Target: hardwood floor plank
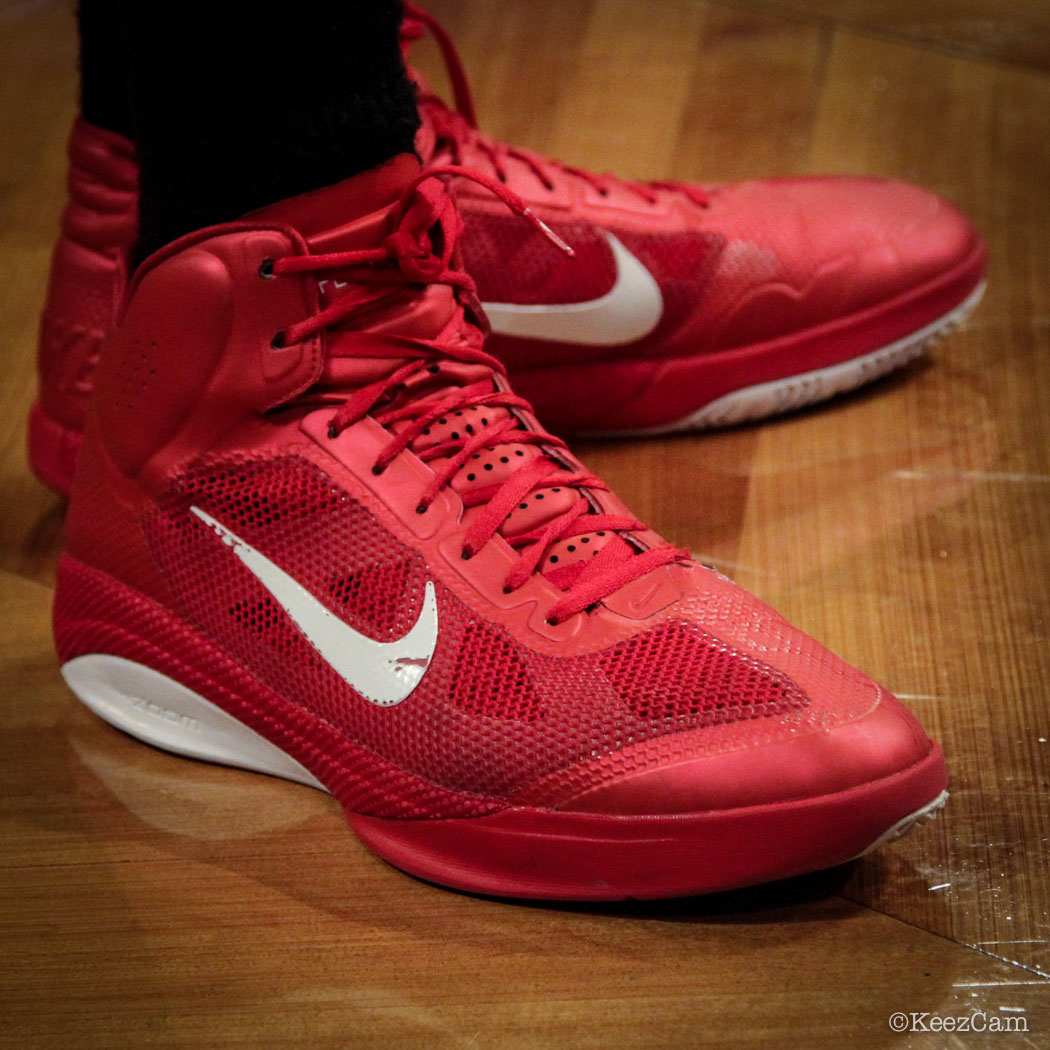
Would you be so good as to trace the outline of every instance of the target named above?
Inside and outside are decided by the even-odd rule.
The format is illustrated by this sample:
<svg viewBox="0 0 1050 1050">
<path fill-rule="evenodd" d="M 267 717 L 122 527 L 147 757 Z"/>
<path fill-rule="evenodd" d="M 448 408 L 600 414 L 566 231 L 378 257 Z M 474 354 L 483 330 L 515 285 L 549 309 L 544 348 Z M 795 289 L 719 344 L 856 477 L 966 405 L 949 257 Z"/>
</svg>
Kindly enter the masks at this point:
<svg viewBox="0 0 1050 1050">
<path fill-rule="evenodd" d="M 848 894 L 966 944 L 1010 944 L 1006 957 L 1046 972 L 1050 893 L 1046 878 L 1050 824 L 1045 803 L 1050 764 L 1050 720 L 1045 682 L 1050 674 L 1050 602 L 1044 582 L 1050 575 L 1049 471 L 1050 430 L 1042 397 L 1050 381 L 1046 317 L 1050 262 L 1040 230 L 1050 223 L 1044 173 L 1050 170 L 1050 80 L 1037 74 L 974 63 L 851 33 L 836 33 L 813 137 L 813 165 L 909 177 L 953 195 L 988 235 L 993 257 L 987 300 L 967 326 L 932 352 L 930 365 L 893 384 L 826 411 L 766 428 L 755 462 L 751 505 L 740 556 L 746 564 L 793 566 L 787 578 L 743 579 L 848 658 L 907 697 L 945 745 L 956 788 L 943 822 L 862 866 Z"/>
<path fill-rule="evenodd" d="M 678 136 L 692 80 L 694 62 L 704 22 L 705 7 L 694 0 L 668 0 L 657 5 L 640 5 L 630 0 L 597 0 L 559 105 L 558 118 L 548 147 L 551 153 L 573 163 L 601 171 L 612 170 L 628 178 L 656 178 L 666 176 L 674 160 Z M 631 82 L 645 90 L 630 89 Z"/>
<path fill-rule="evenodd" d="M 660 1048 L 1044 1047 L 1050 1039 L 1050 524 L 1050 194 L 1050 78 L 1021 65 L 1041 65 L 1042 0 L 934 0 L 922 6 L 891 0 L 674 0 L 648 5 L 619 0 L 433 0 L 461 48 L 487 129 L 573 161 L 642 177 L 727 178 L 813 171 L 865 172 L 912 179 L 947 194 L 974 217 L 993 249 L 989 295 L 972 320 L 920 364 L 855 396 L 774 423 L 667 440 L 587 442 L 576 447 L 642 517 L 727 572 L 901 695 L 947 749 L 954 796 L 937 822 L 849 867 L 740 893 L 660 904 L 570 908 L 510 904 L 442 891 L 394 872 L 356 841 L 332 798 L 297 785 L 173 757 L 130 740 L 81 707 L 60 680 L 50 637 L 50 587 L 61 539 L 62 505 L 27 474 L 23 447 L 24 417 L 33 394 L 36 323 L 65 180 L 64 143 L 75 100 L 73 24 L 68 9 L 48 1 L 0 13 L 0 366 L 0 609 L 0 1017 L 0 1046 L 29 1050 L 155 1047 Z M 892 1033 L 888 1021 L 896 1010 L 966 1015 L 1025 1019 L 1028 1034 Z M 435 84 L 444 76 L 432 45 L 414 49 Z M 946 53 L 976 47 L 999 64 Z"/>
<path fill-rule="evenodd" d="M 816 23 L 712 5 L 706 13 L 688 101 L 682 118 L 676 154 L 670 174 L 679 179 L 717 181 L 752 178 L 758 175 L 788 175 L 808 173 L 810 138 L 814 107 L 820 96 L 830 32 Z"/>
<path fill-rule="evenodd" d="M 555 0 L 538 0 L 531 4 L 494 4 L 479 0 L 442 0 L 427 7 L 454 34 L 455 44 L 468 73 L 484 130 L 499 139 L 541 150 L 551 150 L 559 107 L 571 91 L 570 84 L 594 5 L 590 1 L 568 4 Z M 411 62 L 418 64 L 434 87 L 445 85 L 444 96 L 451 99 L 444 65 L 434 43 L 424 41 L 412 47 Z M 504 46 L 509 35 L 518 43 L 514 49 Z"/>
<path fill-rule="evenodd" d="M 203 766 L 158 755 L 182 783 L 168 794 L 122 770 L 117 780 L 99 756 L 127 745 L 96 721 L 87 732 L 96 739 L 69 763 L 68 822 L 81 821 L 99 853 L 91 860 L 0 868 L 0 927 L 17 971 L 4 983 L 2 1046 L 49 1046 L 59 1034 L 69 1048 L 204 1045 L 221 1033 L 222 1046 L 417 1046 L 596 1047 L 725 1047 L 784 1048 L 811 1045 L 874 1047 L 886 1046 L 887 1018 L 896 1011 L 1022 1010 L 1034 1032 L 1050 1023 L 1045 987 L 1026 972 L 834 897 L 839 872 L 746 893 L 660 904 L 568 909 L 523 906 L 443 892 L 393 872 L 353 841 L 335 809 L 311 789 L 279 784 L 285 805 L 270 827 L 250 816 L 248 829 L 231 810 L 223 834 L 211 815 L 212 793 L 199 791 Z M 261 777 L 243 785 L 244 813 L 262 813 L 277 797 Z M 297 815 L 296 799 L 310 799 L 324 812 Z M 112 836 L 112 820 L 126 822 L 127 839 Z M 222 772 L 234 794 L 241 774 Z M 944 1046 L 920 1035 L 911 1046 Z"/>
<path fill-rule="evenodd" d="M 3 319 L 4 337 L 0 344 L 0 364 L 5 374 L 0 389 L 0 525 L 0 568 L 41 580 L 51 580 L 61 521 L 57 500 L 29 475 L 25 463 L 25 423 L 36 385 L 35 360 L 39 317 L 45 290 L 47 268 L 64 200 L 66 170 L 65 143 L 74 110 L 76 68 L 72 12 L 54 3 L 33 11 L 30 16 L 0 15 L 0 126 L 0 140 L 5 144 L 0 169 L 0 315 Z"/>
<path fill-rule="evenodd" d="M 925 0 L 920 4 L 907 0 L 713 0 L 717 2 L 764 13 L 793 14 L 799 17 L 823 19 L 846 27 L 879 31 L 901 42 L 919 43 L 968 56 L 992 58 L 1009 63 L 1050 70 L 1050 12 L 1043 0 Z"/>
</svg>

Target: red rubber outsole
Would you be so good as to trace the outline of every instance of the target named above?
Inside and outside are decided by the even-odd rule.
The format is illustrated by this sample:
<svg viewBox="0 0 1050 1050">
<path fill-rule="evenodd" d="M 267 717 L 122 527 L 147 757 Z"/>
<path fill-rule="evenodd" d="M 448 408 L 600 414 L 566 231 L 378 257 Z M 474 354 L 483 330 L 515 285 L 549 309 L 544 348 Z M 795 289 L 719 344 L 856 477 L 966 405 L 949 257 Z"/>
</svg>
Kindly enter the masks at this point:
<svg viewBox="0 0 1050 1050">
<path fill-rule="evenodd" d="M 943 756 L 937 744 L 921 762 L 888 778 L 833 795 L 734 810 L 671 815 L 622 817 L 513 807 L 491 816 L 435 821 L 400 821 L 348 813 L 350 826 L 377 855 L 412 875 L 456 889 L 496 896 L 537 899 L 600 901 L 690 896 L 740 888 L 833 867 L 865 853 L 897 825 L 936 806 L 948 783 Z"/>
</svg>

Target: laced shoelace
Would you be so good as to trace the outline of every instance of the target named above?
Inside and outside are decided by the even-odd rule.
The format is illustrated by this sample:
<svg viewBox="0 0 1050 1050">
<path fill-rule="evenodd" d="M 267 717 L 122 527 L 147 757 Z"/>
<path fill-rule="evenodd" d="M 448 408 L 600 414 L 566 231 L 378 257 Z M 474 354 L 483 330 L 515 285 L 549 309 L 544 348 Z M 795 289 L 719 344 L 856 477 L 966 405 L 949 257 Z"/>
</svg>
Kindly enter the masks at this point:
<svg viewBox="0 0 1050 1050">
<path fill-rule="evenodd" d="M 513 160 L 524 165 L 546 190 L 554 191 L 557 176 L 568 176 L 583 181 L 605 198 L 616 187 L 623 188 L 650 204 L 656 204 L 664 193 L 681 194 L 700 207 L 709 207 L 710 197 L 701 186 L 658 180 L 639 182 L 623 179 L 609 173 L 598 174 L 563 163 L 526 149 L 495 141 L 479 129 L 469 81 L 450 35 L 433 16 L 410 1 L 405 3 L 405 17 L 400 30 L 405 48 L 429 31 L 438 45 L 452 86 L 455 109 L 451 111 L 437 95 L 426 93 L 421 98 L 421 104 L 425 105 L 438 139 L 449 144 L 453 165 L 463 164 L 466 151 L 485 157 L 500 183 L 508 182 L 508 161 Z"/>
<path fill-rule="evenodd" d="M 504 386 L 505 370 L 501 362 L 484 351 L 480 309 L 473 280 L 455 266 L 455 248 L 463 223 L 442 177 L 465 177 L 485 187 L 515 212 L 532 222 L 563 251 L 572 251 L 506 187 L 474 172 L 451 166 L 422 171 L 407 187 L 393 212 L 396 229 L 376 248 L 278 258 L 265 264 L 265 277 L 340 272 L 349 289 L 322 310 L 275 335 L 274 346 L 292 345 L 349 321 L 362 310 L 403 295 L 405 285 L 447 284 L 457 290 L 455 313 L 435 339 L 354 333 L 357 353 L 403 361 L 385 377 L 351 393 L 332 414 L 327 432 L 332 439 L 369 414 L 392 435 L 371 468 L 379 476 L 401 452 L 410 448 L 424 462 L 433 463 L 434 476 L 421 495 L 416 511 L 423 515 L 473 455 L 500 445 L 535 446 L 541 454 L 512 471 L 504 481 L 459 493 L 465 508 L 480 508 L 463 538 L 462 557 L 467 561 L 500 531 L 510 514 L 529 495 L 556 487 L 577 491 L 578 498 L 572 507 L 531 530 L 504 537 L 520 558 L 503 581 L 504 594 L 520 589 L 538 569 L 554 543 L 601 530 L 615 535 L 578 572 L 575 565 L 543 574 L 565 593 L 547 613 L 552 626 L 591 608 L 615 591 L 660 566 L 689 559 L 688 552 L 665 545 L 646 549 L 632 534 L 647 527 L 630 516 L 604 513 L 589 494 L 609 490 L 601 480 L 557 458 L 565 442 L 545 432 L 527 429 L 518 413 L 532 407 Z M 434 422 L 458 410 L 481 406 L 506 409 L 506 417 L 483 430 L 419 448 L 419 440 Z M 445 360 L 485 366 L 493 375 L 487 380 L 432 390 Z M 397 398 L 430 383 L 433 396 L 424 395 Z"/>
</svg>

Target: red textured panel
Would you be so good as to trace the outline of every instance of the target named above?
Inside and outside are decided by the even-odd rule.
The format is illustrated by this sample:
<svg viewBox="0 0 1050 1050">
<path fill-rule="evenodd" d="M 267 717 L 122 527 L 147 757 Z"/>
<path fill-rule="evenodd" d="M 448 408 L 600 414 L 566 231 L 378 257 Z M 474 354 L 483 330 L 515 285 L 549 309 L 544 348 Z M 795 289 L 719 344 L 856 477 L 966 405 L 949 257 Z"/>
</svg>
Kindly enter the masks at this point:
<svg viewBox="0 0 1050 1050">
<path fill-rule="evenodd" d="M 544 715 L 542 701 L 531 681 L 526 664 L 514 645 L 506 637 L 483 625 L 473 623 L 468 625 L 463 635 L 461 656 L 452 683 L 451 697 L 454 704 L 464 711 L 491 718 L 533 723 Z"/>
<path fill-rule="evenodd" d="M 728 621 L 696 605 L 697 621 L 687 627 L 657 626 L 615 649 L 564 658 L 537 653 L 501 628 L 484 621 L 431 574 L 419 553 L 406 548 L 315 464 L 289 456 L 210 465 L 184 477 L 145 526 L 151 548 L 174 596 L 173 611 L 281 698 L 408 772 L 447 790 L 501 798 L 556 772 L 616 752 L 627 744 L 735 722 L 755 744 L 785 734 L 779 715 L 790 711 L 796 727 L 823 726 L 851 716 L 870 702 L 862 676 L 837 698 L 838 711 L 805 702 L 803 695 L 822 696 L 802 681 L 793 689 L 794 667 L 776 671 L 724 629 L 754 626 L 773 663 L 788 661 L 820 686 L 839 664 L 741 591 Z M 330 667 L 242 562 L 188 509 L 195 504 L 286 571 L 354 629 L 386 641 L 404 636 L 417 621 L 427 581 L 434 583 L 439 623 L 437 646 L 424 677 L 404 703 L 381 709 L 360 696 Z M 694 684 L 676 700 L 691 675 Z M 689 749 L 707 745 L 693 738 Z"/>
<path fill-rule="evenodd" d="M 679 622 L 671 622 L 613 647 L 604 654 L 600 664 L 629 708 L 645 721 L 680 719 L 712 724 L 736 719 L 776 714 L 808 704 L 808 700 L 791 680 L 713 638 Z"/>
</svg>

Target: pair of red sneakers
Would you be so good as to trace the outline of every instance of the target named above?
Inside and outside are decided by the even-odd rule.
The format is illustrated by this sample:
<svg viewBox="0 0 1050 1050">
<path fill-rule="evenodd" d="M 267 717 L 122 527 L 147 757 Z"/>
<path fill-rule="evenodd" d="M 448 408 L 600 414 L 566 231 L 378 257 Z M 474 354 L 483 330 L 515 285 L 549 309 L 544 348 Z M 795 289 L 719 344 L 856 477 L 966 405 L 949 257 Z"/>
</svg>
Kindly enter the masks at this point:
<svg viewBox="0 0 1050 1050">
<path fill-rule="evenodd" d="M 909 186 L 875 180 L 809 179 L 709 187 L 633 183 L 592 175 L 492 141 L 475 128 L 463 76 L 454 113 L 422 87 L 419 152 L 341 183 L 183 238 L 147 259 L 126 282 L 123 261 L 135 236 L 136 168 L 131 144 L 80 122 L 72 130 L 70 192 L 42 329 L 40 397 L 31 417 L 30 456 L 40 477 L 65 491 L 77 466 L 55 603 L 55 631 L 64 676 L 79 697 L 106 720 L 162 748 L 309 782 L 336 795 L 361 839 L 399 868 L 444 884 L 493 894 L 587 899 L 666 896 L 728 888 L 838 864 L 894 836 L 942 804 L 947 781 L 941 752 L 896 699 L 730 582 L 651 532 L 545 428 L 641 433 L 751 419 L 846 390 L 907 360 L 979 296 L 985 252 L 967 222 L 939 198 Z"/>
</svg>

